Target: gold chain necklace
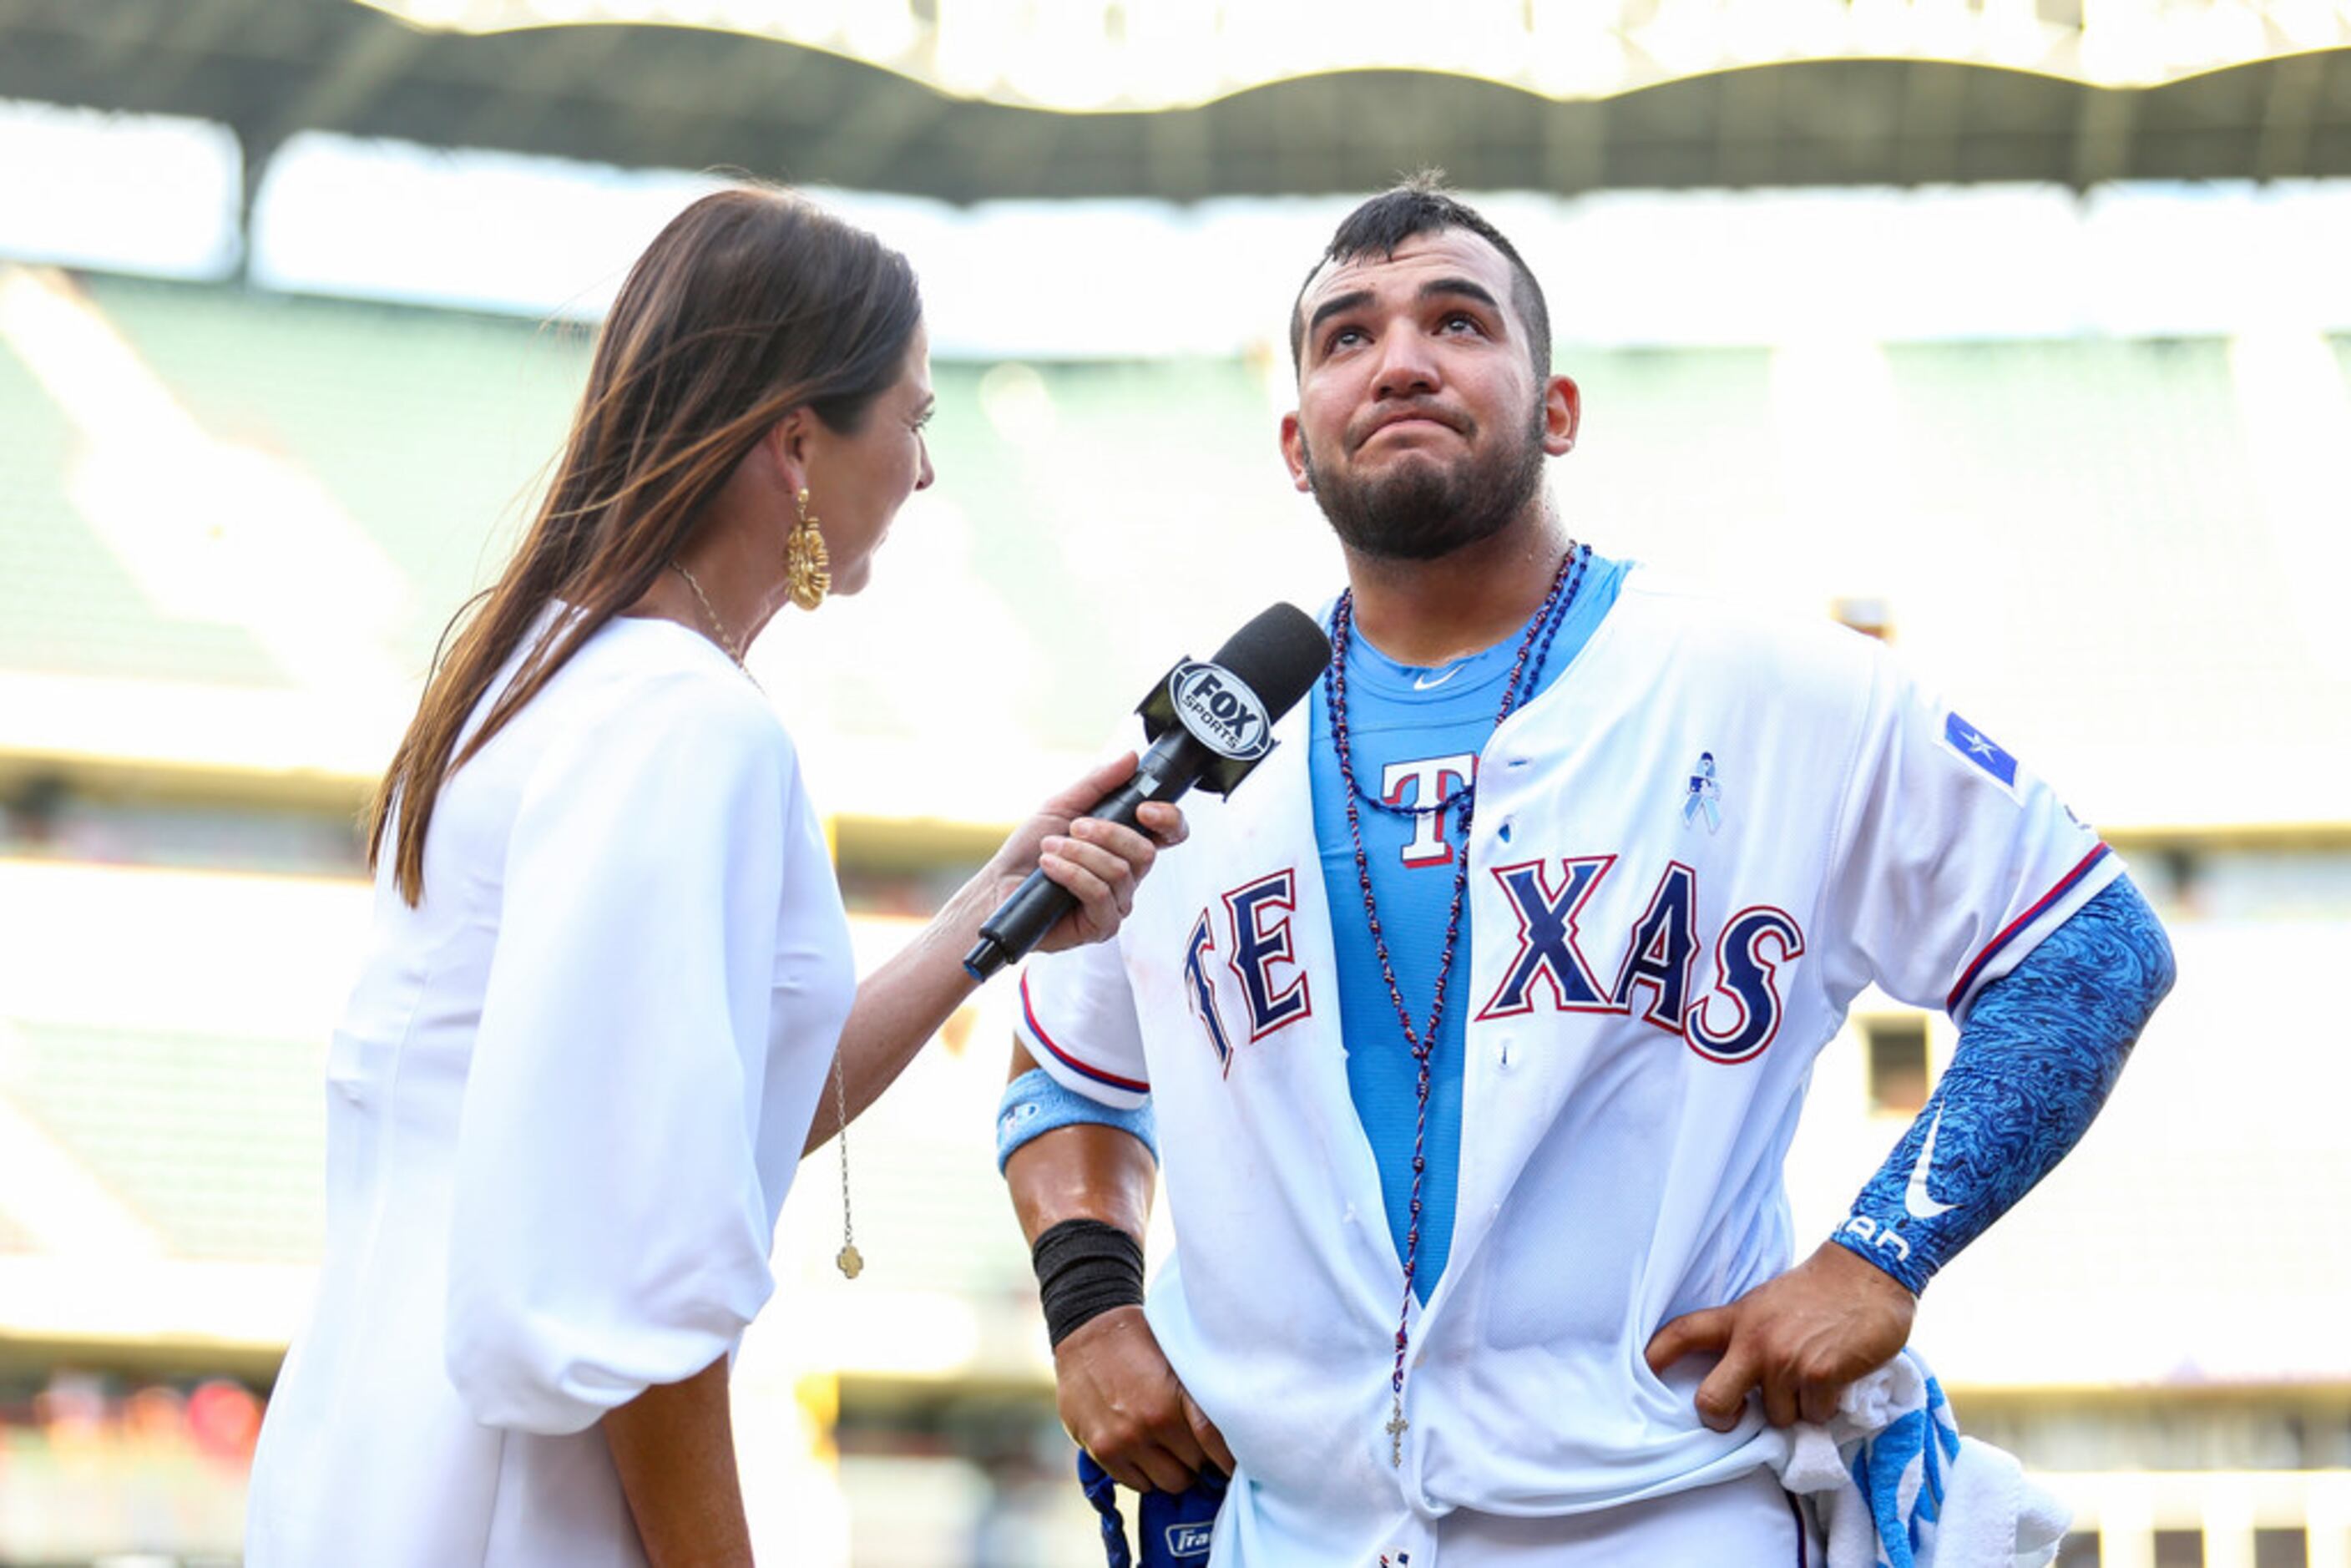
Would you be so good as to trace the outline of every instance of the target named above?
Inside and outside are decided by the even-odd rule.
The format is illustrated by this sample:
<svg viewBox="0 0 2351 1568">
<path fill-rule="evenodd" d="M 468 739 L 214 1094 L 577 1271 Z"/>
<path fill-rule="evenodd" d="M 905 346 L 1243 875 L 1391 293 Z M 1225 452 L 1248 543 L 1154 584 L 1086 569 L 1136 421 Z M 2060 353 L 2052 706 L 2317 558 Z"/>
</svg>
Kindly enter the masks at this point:
<svg viewBox="0 0 2351 1568">
<path fill-rule="evenodd" d="M 690 570 L 681 561 L 672 560 L 669 564 L 685 581 L 698 601 L 707 619 L 716 640 L 735 664 L 747 674 L 745 651 L 729 634 L 708 597 Z"/>
<path fill-rule="evenodd" d="M 835 1260 L 844 1277 L 854 1280 L 862 1271 L 864 1262 L 853 1240 L 847 1129 L 849 1118 L 846 1103 L 844 1067 L 837 1043 L 832 1075 L 837 1123 L 838 1155 L 841 1182 L 843 1244 Z M 756 687 L 759 683 L 748 672 L 745 652 L 730 636 L 702 586 L 683 562 L 673 560 L 669 563 L 685 581 L 700 604 L 721 647 Z"/>
</svg>

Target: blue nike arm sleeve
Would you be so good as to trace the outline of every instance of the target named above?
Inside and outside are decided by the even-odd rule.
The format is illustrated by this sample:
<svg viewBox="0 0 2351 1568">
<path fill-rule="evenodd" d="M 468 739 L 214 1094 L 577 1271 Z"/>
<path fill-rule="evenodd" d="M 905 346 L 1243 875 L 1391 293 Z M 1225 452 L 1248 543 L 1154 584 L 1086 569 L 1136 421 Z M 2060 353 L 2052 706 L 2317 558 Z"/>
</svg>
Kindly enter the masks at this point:
<svg viewBox="0 0 2351 1568">
<path fill-rule="evenodd" d="M 1962 1028 L 1949 1064 L 1920 1115 L 1861 1195 L 1834 1239 L 1915 1291 L 2044 1176 L 2072 1149 L 2108 1096 L 2141 1030 L 2176 978 L 2172 950 L 2155 913 L 2126 876 L 2109 884 L 2040 943 L 2013 970 L 1981 990 Z"/>
</svg>

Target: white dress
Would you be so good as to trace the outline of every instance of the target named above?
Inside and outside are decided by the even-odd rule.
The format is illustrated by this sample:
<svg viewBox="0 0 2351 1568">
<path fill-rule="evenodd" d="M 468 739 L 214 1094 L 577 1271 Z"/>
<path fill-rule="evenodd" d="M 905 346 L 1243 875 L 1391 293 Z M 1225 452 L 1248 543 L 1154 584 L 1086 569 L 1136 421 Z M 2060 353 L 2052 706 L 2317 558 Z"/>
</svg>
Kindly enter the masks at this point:
<svg viewBox="0 0 2351 1568">
<path fill-rule="evenodd" d="M 855 986 L 845 915 L 790 741 L 771 708 L 719 650 L 675 623 L 622 618 L 600 632 L 443 790 L 426 841 L 423 902 L 412 910 L 381 873 L 372 947 L 328 1057 L 327 1240 L 313 1320 L 289 1354 L 267 1412 L 252 1475 L 246 1561 L 256 1568 L 450 1568 L 483 1564 L 598 1568 L 644 1562 L 598 1418 L 653 1385 L 682 1380 L 731 1351 L 772 1290 L 768 1254 Z"/>
</svg>

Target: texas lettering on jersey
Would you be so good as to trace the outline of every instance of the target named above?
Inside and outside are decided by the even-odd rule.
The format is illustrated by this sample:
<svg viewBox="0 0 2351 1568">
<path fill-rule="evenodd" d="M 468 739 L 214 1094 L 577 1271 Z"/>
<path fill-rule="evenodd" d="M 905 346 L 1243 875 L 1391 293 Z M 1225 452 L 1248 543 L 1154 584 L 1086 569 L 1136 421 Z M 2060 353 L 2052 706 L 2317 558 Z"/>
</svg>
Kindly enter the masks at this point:
<svg viewBox="0 0 2351 1568">
<path fill-rule="evenodd" d="M 1583 916 L 1607 879 L 1623 874 L 1617 856 L 1604 854 L 1525 861 L 1488 869 L 1517 924 L 1515 948 L 1499 982 L 1474 1017 L 1486 1019 L 1551 1012 L 1633 1016 L 1678 1039 L 1708 1061 L 1730 1065 L 1756 1059 L 1775 1039 L 1783 1015 L 1782 976 L 1807 950 L 1803 933 L 1792 916 L 1770 904 L 1740 907 L 1706 941 L 1698 927 L 1699 873 L 1673 860 L 1658 874 L 1641 914 L 1619 940 L 1597 950 L 1617 959 L 1605 971 L 1594 965 Z M 1187 1001 L 1224 1070 L 1229 1073 L 1237 1033 L 1223 1015 L 1212 965 L 1220 957 L 1238 983 L 1247 1039 L 1251 1044 L 1311 1015 L 1312 1004 L 1293 925 L 1298 873 L 1293 867 L 1254 879 L 1221 895 L 1218 907 L 1204 908 L 1190 927 L 1182 963 Z"/>
</svg>

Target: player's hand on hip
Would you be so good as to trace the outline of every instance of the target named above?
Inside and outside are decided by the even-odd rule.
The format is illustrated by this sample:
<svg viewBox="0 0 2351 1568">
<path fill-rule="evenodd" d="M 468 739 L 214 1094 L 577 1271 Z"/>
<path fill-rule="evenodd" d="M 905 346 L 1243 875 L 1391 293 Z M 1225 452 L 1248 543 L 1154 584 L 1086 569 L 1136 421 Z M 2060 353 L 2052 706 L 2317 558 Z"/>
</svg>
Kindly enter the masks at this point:
<svg viewBox="0 0 2351 1568">
<path fill-rule="evenodd" d="M 1221 1435 L 1186 1392 L 1157 1343 L 1140 1307 L 1127 1306 L 1101 1313 L 1068 1334 L 1055 1351 L 1060 1414 L 1068 1431 L 1118 1482 L 1138 1491 L 1182 1492 L 1207 1461 L 1231 1474 L 1235 1464 Z"/>
<path fill-rule="evenodd" d="M 1772 1426 L 1785 1427 L 1800 1420 L 1824 1424 L 1835 1412 L 1844 1388 L 1890 1361 L 1908 1341 L 1917 1301 L 1899 1281 L 1832 1241 L 1792 1269 L 1748 1292 L 1732 1304 L 1683 1315 L 1664 1324 L 1646 1347 L 1650 1369 L 1660 1375 L 1685 1354 L 1715 1354 L 1721 1357 L 1694 1397 L 1699 1417 L 1713 1430 L 1728 1431 L 1738 1423 L 1750 1393 L 1760 1392 L 1764 1414 Z"/>
<path fill-rule="evenodd" d="M 1159 850 L 1181 843 L 1189 832 L 1179 809 L 1169 802 L 1147 802 L 1139 809 L 1135 828 L 1079 815 L 1134 776 L 1137 756 L 1129 751 L 1097 767 L 1043 803 L 1001 846 L 984 873 L 996 884 L 992 903 L 1009 895 L 1032 870 L 1038 869 L 1077 898 L 1078 904 L 1039 943 L 1040 951 L 1052 951 L 1109 938 L 1130 912 L 1135 889 L 1151 867 Z"/>
</svg>

